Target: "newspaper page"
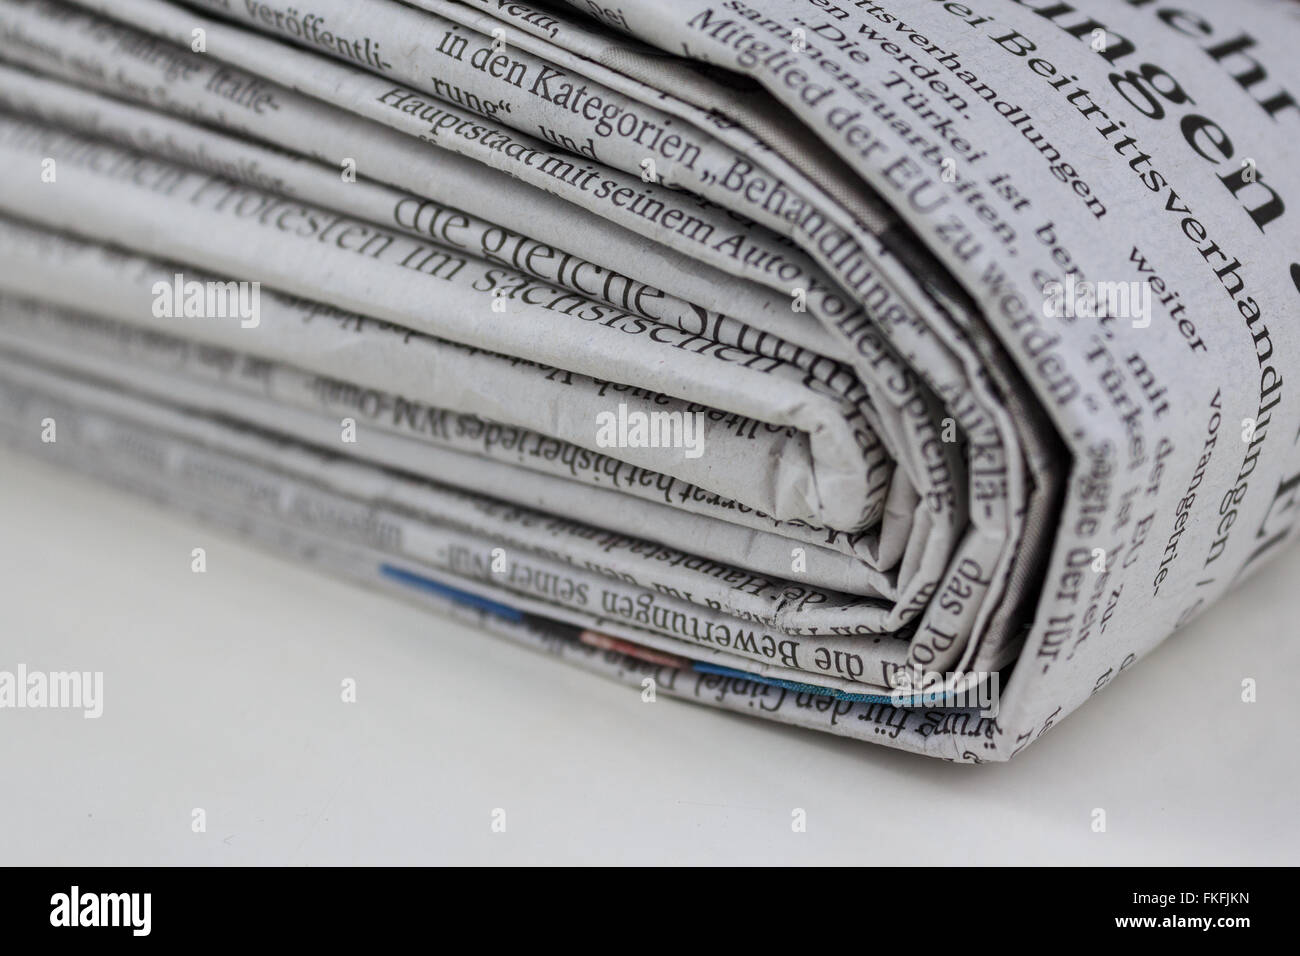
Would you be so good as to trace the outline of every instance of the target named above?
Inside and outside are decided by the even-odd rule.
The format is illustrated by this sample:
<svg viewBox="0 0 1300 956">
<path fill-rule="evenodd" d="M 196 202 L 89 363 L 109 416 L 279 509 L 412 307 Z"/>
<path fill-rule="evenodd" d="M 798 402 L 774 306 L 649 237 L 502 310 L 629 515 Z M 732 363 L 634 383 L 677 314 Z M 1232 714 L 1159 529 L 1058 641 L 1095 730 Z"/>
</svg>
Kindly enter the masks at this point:
<svg viewBox="0 0 1300 956">
<path fill-rule="evenodd" d="M 1293 3 L 1184 4 L 770 0 L 529 4 L 491 0 L 270 0 L 11 0 L 0 7 L 0 161 L 33 174 L 0 182 L 0 372 L 6 440 L 39 454 L 29 422 L 56 405 L 80 438 L 67 463 L 388 591 L 427 593 L 524 641 L 635 683 L 653 670 L 690 698 L 963 762 L 1009 760 L 1291 539 L 1300 479 L 1300 414 L 1284 385 L 1300 278 L 1289 198 L 1300 186 Z M 187 288 L 253 291 L 238 314 L 177 310 Z"/>
</svg>

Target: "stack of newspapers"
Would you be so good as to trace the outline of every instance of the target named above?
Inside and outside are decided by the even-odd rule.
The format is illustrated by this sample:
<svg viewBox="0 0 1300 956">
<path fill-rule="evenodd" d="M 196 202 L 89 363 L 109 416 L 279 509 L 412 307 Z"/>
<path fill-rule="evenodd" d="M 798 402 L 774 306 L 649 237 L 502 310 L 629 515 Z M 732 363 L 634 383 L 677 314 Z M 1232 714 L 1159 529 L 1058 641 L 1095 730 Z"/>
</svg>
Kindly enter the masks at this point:
<svg viewBox="0 0 1300 956">
<path fill-rule="evenodd" d="M 1300 336 L 1300 8 L 1293 2 L 791 0 L 0 0 L 0 441 L 18 450 L 131 491 L 322 570 L 407 598 L 649 692 L 967 763 L 1010 759 L 1284 546 L 1300 512 Z"/>
</svg>

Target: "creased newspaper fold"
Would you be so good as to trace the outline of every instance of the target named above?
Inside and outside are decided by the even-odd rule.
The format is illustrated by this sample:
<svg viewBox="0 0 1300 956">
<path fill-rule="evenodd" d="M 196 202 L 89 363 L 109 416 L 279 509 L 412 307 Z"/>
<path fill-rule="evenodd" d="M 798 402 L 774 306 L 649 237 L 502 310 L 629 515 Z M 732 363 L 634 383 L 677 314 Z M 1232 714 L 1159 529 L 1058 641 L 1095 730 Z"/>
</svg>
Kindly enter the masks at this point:
<svg viewBox="0 0 1300 956">
<path fill-rule="evenodd" d="M 496 0 L 192 0 L 0 0 L 0 390 L 0 434 L 7 444 L 148 496 L 325 570 L 418 600 L 641 688 L 962 762 L 1009 760 L 1292 537 L 1300 492 L 1300 413 L 1284 379 L 1297 344 L 1300 244 L 1290 203 L 1300 201 L 1299 5 L 1287 2 L 1106 3 L 709 0 L 531 3 Z M 1224 653 L 1224 707 L 1241 679 Z"/>
</svg>

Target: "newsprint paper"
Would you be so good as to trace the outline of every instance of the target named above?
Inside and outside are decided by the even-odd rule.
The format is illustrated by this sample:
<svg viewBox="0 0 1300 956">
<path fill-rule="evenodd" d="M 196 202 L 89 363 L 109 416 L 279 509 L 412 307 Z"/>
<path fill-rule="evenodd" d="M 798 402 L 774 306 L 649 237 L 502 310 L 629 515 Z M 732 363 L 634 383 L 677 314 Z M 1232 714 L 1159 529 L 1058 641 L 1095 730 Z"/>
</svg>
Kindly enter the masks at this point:
<svg viewBox="0 0 1300 956">
<path fill-rule="evenodd" d="M 1288 544 L 1300 516 L 1300 3 L 1191 0 L 540 0 L 0 0 L 0 434 L 6 446 L 130 490 L 323 570 L 406 598 L 642 689 L 958 762 L 1007 761 Z"/>
</svg>

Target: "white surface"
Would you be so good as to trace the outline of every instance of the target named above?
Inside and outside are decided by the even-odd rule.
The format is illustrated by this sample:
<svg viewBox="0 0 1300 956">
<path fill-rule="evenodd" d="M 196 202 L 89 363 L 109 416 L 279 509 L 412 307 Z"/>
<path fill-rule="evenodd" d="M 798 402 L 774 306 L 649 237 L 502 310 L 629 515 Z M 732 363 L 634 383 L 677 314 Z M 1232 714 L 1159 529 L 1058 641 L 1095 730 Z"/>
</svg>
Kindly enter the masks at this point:
<svg viewBox="0 0 1300 956">
<path fill-rule="evenodd" d="M 1057 863 L 1300 863 L 1300 828 L 1295 827 L 1299 704 L 1291 686 L 1300 670 L 1300 553 L 1293 551 L 1159 648 L 1009 765 L 957 766 L 667 700 L 644 705 L 638 688 L 624 687 L 404 604 L 290 565 L 141 501 L 0 451 L 0 669 L 103 670 L 105 707 L 98 721 L 74 711 L 0 709 L 0 864 L 693 863 L 894 864 Z M 1224 673 L 1210 663 L 1223 642 L 1232 642 L 1236 664 Z M 1258 680 L 1258 703 L 1240 703 L 1242 677 Z M 191 548 L 207 548 L 207 574 L 190 572 Z M 807 810 L 807 832 L 791 832 L 792 808 Z M 341 681 L 357 680 L 357 703 L 341 702 Z M 191 832 L 192 809 L 206 810 L 207 832 Z M 1091 830 L 1093 808 L 1107 811 L 1106 833 Z M 491 832 L 493 809 L 506 810 L 506 833 Z"/>
</svg>

